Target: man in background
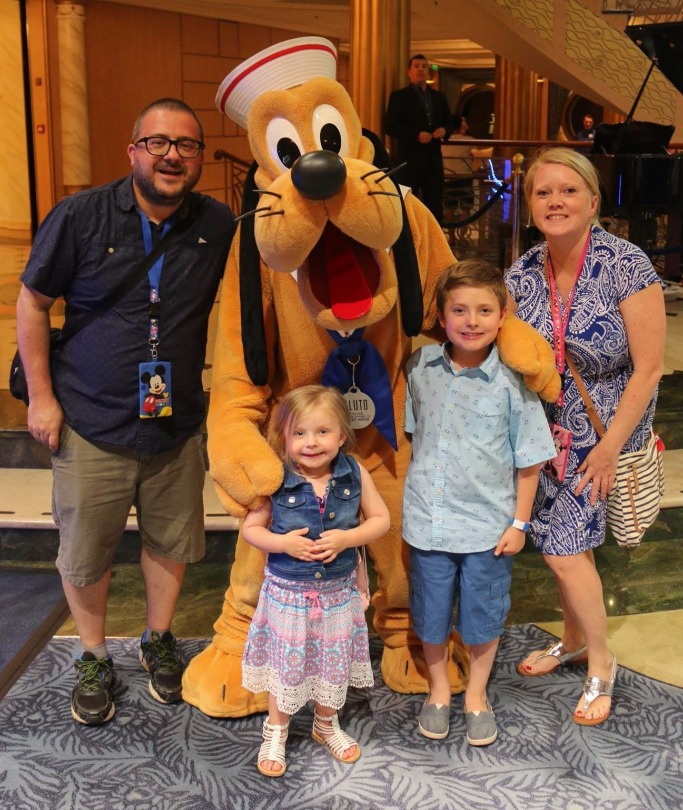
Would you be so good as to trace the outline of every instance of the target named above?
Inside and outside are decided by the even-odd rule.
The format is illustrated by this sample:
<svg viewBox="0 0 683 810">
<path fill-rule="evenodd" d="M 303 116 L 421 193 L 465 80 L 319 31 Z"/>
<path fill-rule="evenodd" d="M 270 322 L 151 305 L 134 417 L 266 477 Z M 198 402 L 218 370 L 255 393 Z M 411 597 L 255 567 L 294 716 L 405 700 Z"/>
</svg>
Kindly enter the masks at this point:
<svg viewBox="0 0 683 810">
<path fill-rule="evenodd" d="M 594 141 L 595 137 L 595 125 L 593 117 L 589 114 L 585 114 L 583 118 L 582 123 L 583 129 L 577 133 L 576 138 L 581 141 Z"/>
<path fill-rule="evenodd" d="M 391 93 L 386 113 L 385 128 L 387 134 L 397 140 L 396 162 L 408 164 L 396 175 L 399 182 L 410 187 L 432 213 L 439 223 L 443 223 L 443 200 L 444 178 L 441 143 L 449 138 L 453 128 L 448 102 L 443 93 L 428 86 L 429 64 L 421 53 L 409 59 L 408 71 L 409 85 Z"/>
</svg>

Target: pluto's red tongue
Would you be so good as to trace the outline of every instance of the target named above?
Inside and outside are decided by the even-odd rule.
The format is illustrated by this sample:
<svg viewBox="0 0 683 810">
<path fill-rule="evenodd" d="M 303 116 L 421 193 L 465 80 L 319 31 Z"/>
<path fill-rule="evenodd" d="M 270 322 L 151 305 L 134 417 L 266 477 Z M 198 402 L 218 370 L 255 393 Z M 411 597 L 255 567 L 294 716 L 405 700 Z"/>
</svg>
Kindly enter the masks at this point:
<svg viewBox="0 0 683 810">
<path fill-rule="evenodd" d="M 322 238 L 327 268 L 327 278 L 331 310 L 336 317 L 343 320 L 351 320 L 361 317 L 370 311 L 372 304 L 372 294 L 353 248 L 350 240 L 337 228 L 329 223 L 324 230 Z"/>
</svg>

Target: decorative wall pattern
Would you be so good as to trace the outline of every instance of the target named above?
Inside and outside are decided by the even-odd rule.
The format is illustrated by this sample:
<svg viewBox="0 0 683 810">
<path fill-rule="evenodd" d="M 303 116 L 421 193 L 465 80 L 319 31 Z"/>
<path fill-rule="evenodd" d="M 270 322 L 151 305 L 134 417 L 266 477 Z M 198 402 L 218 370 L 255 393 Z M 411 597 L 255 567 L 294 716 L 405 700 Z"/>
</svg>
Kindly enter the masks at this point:
<svg viewBox="0 0 683 810">
<path fill-rule="evenodd" d="M 555 4 L 550 0 L 495 0 L 496 4 L 506 10 L 510 16 L 518 20 L 533 31 L 538 36 L 551 43 L 553 39 L 553 28 L 554 8 Z"/>
<path fill-rule="evenodd" d="M 603 81 L 632 103 L 635 99 L 648 71 L 650 62 L 626 35 L 605 23 L 601 18 L 590 13 L 575 0 L 567 3 L 565 25 L 565 52 L 567 56 L 590 73 L 602 77 Z M 649 80 L 638 107 L 638 117 L 661 123 L 672 123 L 675 103 L 675 89 L 661 73 L 654 71 Z"/>
</svg>

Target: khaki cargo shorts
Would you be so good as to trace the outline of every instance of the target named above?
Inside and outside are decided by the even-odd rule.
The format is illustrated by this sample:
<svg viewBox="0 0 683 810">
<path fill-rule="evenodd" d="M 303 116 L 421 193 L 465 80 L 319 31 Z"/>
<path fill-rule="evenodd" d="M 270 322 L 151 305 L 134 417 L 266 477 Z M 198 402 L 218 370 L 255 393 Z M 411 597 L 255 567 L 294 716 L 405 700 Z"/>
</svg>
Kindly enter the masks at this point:
<svg viewBox="0 0 683 810">
<path fill-rule="evenodd" d="M 203 491 L 205 472 L 201 434 L 197 434 L 177 448 L 152 456 L 136 457 L 135 453 L 124 449 L 113 451 L 85 440 L 66 425 L 62 431 L 59 450 L 52 458 L 53 476 L 52 513 L 59 530 L 60 542 L 56 566 L 66 580 L 77 587 L 97 583 L 111 566 L 132 507 L 136 508 L 138 528 L 143 546 L 152 553 L 177 562 L 190 563 L 199 561 L 205 554 Z"/>
</svg>

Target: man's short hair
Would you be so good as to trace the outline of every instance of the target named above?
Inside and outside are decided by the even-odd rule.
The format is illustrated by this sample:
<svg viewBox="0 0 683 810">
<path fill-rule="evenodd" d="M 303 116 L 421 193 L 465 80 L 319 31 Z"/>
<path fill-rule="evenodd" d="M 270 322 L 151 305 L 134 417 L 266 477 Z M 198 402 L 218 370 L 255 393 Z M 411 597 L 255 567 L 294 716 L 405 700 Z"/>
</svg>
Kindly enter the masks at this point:
<svg viewBox="0 0 683 810">
<path fill-rule="evenodd" d="M 408 66 L 409 70 L 412 65 L 413 61 L 417 60 L 421 60 L 428 61 L 424 55 L 422 54 L 418 54 L 411 56 L 408 63 Z"/>
<path fill-rule="evenodd" d="M 186 113 L 192 116 L 195 120 L 199 128 L 200 134 L 200 140 L 204 142 L 204 131 L 201 122 L 192 108 L 180 99 L 167 97 L 155 100 L 146 106 L 138 115 L 135 121 L 132 134 L 131 141 L 133 143 L 139 138 L 143 121 L 147 114 L 156 109 L 161 109 L 176 112 Z"/>
</svg>

